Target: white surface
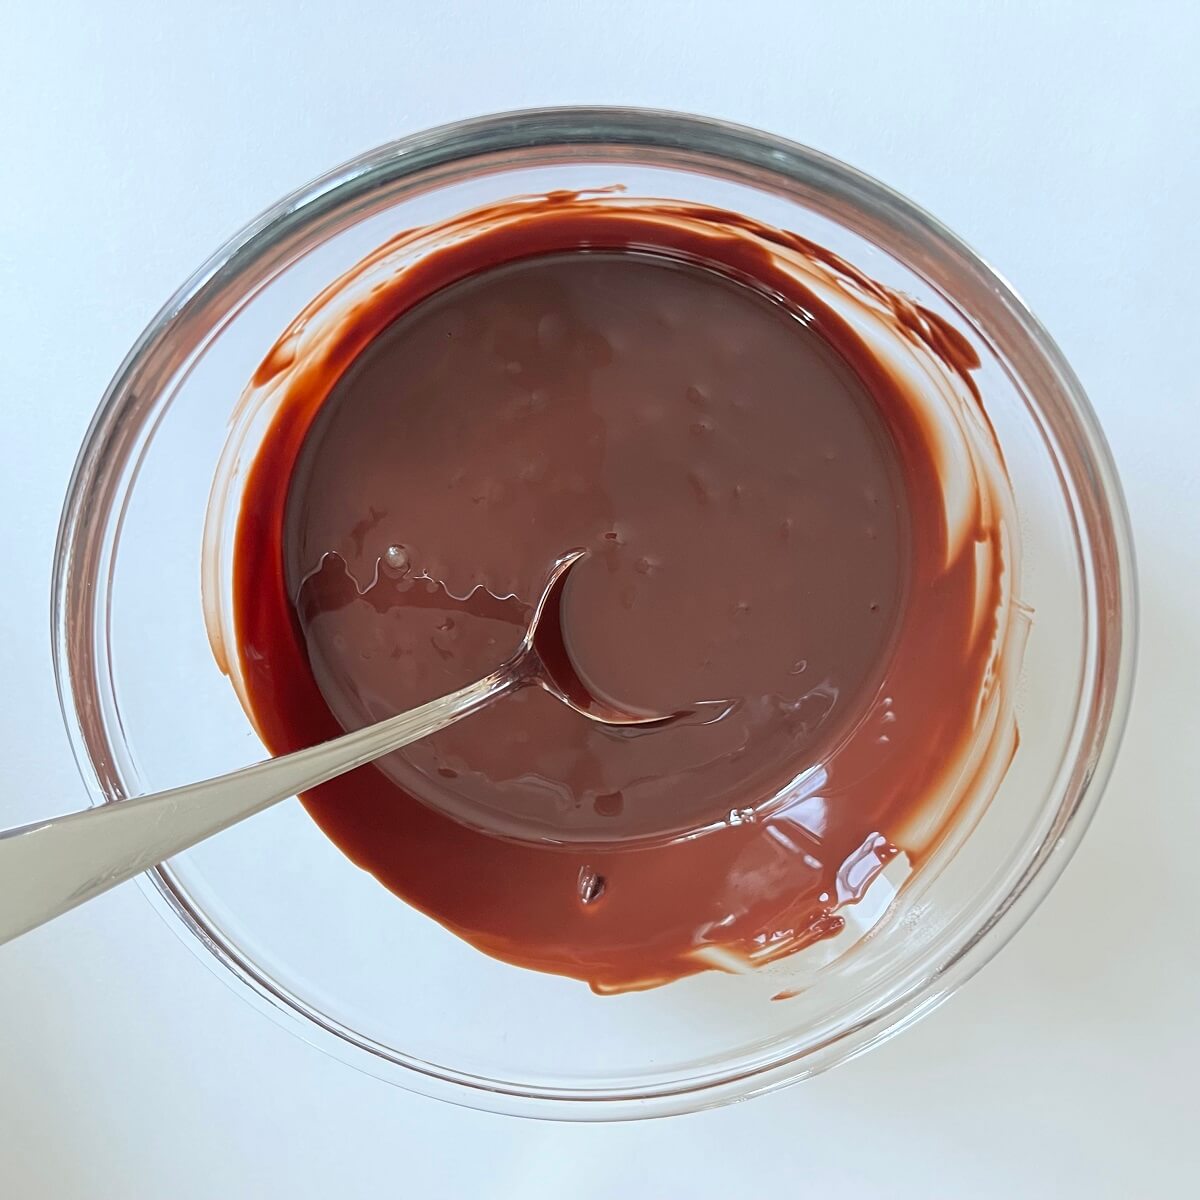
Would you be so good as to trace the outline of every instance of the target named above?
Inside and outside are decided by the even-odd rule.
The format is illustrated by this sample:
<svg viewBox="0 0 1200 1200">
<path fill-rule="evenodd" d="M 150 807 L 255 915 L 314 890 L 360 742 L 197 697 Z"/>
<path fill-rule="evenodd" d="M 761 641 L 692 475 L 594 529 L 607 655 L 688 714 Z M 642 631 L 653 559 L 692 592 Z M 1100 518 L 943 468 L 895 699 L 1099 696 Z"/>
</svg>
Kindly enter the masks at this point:
<svg viewBox="0 0 1200 1200">
<path fill-rule="evenodd" d="M 355 4 L 10 3 L 0 24 L 0 509 L 5 515 L 0 613 L 0 824 L 14 824 L 82 804 L 51 682 L 46 595 L 58 511 L 77 446 L 108 377 L 161 302 L 223 238 L 288 189 L 355 153 L 405 132 L 478 112 L 547 103 L 626 102 L 696 110 L 760 126 L 827 150 L 891 183 L 936 213 L 1011 278 L 1063 346 L 1100 412 L 1125 480 L 1140 556 L 1143 607 L 1141 667 L 1130 728 L 1114 780 L 1076 861 L 1027 927 L 960 995 L 915 1029 L 831 1075 L 731 1109 L 639 1126 L 569 1127 L 489 1117 L 409 1096 L 322 1056 L 241 1002 L 174 937 L 133 884 L 0 951 L 0 1196 L 19 1198 L 358 1196 L 592 1198 L 760 1195 L 1006 1198 L 1195 1194 L 1200 949 L 1193 919 L 1200 805 L 1194 767 L 1200 669 L 1200 396 L 1195 365 L 1196 327 L 1200 10 L 1187 0 L 1140 9 L 1114 2 L 904 5 L 605 3 Z"/>
</svg>

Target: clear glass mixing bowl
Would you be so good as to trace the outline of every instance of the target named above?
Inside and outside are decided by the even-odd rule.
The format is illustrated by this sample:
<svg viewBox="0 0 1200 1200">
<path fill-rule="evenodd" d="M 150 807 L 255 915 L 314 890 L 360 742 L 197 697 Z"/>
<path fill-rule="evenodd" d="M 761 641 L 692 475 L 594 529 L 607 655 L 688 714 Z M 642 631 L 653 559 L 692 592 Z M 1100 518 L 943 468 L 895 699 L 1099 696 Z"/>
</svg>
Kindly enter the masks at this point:
<svg viewBox="0 0 1200 1200">
<path fill-rule="evenodd" d="M 563 109 L 492 116 L 418 134 L 371 152 L 290 195 L 232 239 L 180 289 L 142 335 L 113 380 L 84 443 L 66 502 L 57 553 L 53 603 L 54 648 L 64 714 L 93 803 L 108 803 L 241 767 L 264 752 L 210 648 L 201 611 L 200 550 L 206 507 L 233 405 L 270 345 L 317 292 L 394 233 L 516 194 L 624 185 L 632 195 L 716 204 L 807 236 L 948 319 L 976 347 L 983 365 L 977 376 L 1013 480 L 1022 546 L 1021 599 L 1035 611 L 1016 703 L 1022 742 L 1001 789 L 978 823 L 921 870 L 854 950 L 819 970 L 788 962 L 747 975 L 705 974 L 643 993 L 599 997 L 577 982 L 514 968 L 486 957 L 403 904 L 344 858 L 293 800 L 253 818 L 147 874 L 147 894 L 185 939 L 241 992 L 313 1043 L 357 1066 L 419 1092 L 501 1112 L 572 1119 L 622 1118 L 679 1112 L 736 1099 L 807 1076 L 860 1052 L 927 1012 L 982 965 L 1018 929 L 1058 876 L 1082 835 L 1108 776 L 1126 711 L 1133 674 L 1135 579 L 1127 520 L 1111 459 L 1085 395 L 1057 348 L 1006 283 L 944 227 L 894 192 L 826 156 L 765 134 L 691 116 L 617 109 Z M 800 974 L 804 988 L 790 1001 L 769 1001 Z"/>
</svg>

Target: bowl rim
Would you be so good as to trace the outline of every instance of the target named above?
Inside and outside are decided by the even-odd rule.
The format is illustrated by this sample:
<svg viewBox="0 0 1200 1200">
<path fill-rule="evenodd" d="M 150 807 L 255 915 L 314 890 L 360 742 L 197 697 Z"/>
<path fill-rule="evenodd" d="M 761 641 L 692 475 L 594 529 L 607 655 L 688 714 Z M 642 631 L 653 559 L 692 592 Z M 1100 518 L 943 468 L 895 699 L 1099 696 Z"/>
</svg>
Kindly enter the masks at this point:
<svg viewBox="0 0 1200 1200">
<path fill-rule="evenodd" d="M 108 800 L 92 760 L 70 672 L 71 652 L 84 631 L 71 621 L 75 600 L 96 566 L 94 548 L 80 547 L 78 533 L 92 496 L 132 436 L 125 412 L 148 361 L 169 354 L 171 338 L 181 322 L 203 313 L 207 300 L 287 241 L 384 185 L 506 151 L 568 148 L 708 157 L 729 168 L 767 174 L 797 193 L 832 196 L 879 216 L 883 229 L 925 251 L 922 275 L 940 265 L 985 284 L 994 316 L 1036 355 L 1048 394 L 1038 393 L 1039 407 L 1052 400 L 1060 424 L 1086 469 L 1083 498 L 1092 506 L 1109 571 L 1100 573 L 1095 638 L 1104 656 L 1090 703 L 1089 736 L 1080 744 L 1051 828 L 997 908 L 939 967 L 828 1040 L 766 1064 L 650 1088 L 586 1090 L 503 1085 L 411 1060 L 385 1060 L 405 1076 L 385 1075 L 417 1092 L 492 1111 L 568 1120 L 627 1119 L 696 1110 L 765 1092 L 859 1055 L 931 1011 L 971 977 L 1016 933 L 1056 882 L 1086 831 L 1114 764 L 1128 715 L 1136 665 L 1137 583 L 1130 521 L 1111 452 L 1080 382 L 1045 329 L 1004 278 L 937 219 L 882 183 L 824 153 L 764 132 L 707 117 L 652 109 L 574 106 L 511 111 L 443 125 L 398 139 L 358 156 L 290 193 L 238 231 L 186 280 L 149 323 L 118 368 L 85 435 L 71 478 L 59 526 L 51 588 L 53 656 L 59 703 L 74 756 L 93 804 Z M 369 1072 L 365 1053 L 378 1054 L 245 967 L 208 936 L 161 867 L 138 879 L 167 924 L 237 993 L 288 1024 L 306 1040 Z"/>
</svg>

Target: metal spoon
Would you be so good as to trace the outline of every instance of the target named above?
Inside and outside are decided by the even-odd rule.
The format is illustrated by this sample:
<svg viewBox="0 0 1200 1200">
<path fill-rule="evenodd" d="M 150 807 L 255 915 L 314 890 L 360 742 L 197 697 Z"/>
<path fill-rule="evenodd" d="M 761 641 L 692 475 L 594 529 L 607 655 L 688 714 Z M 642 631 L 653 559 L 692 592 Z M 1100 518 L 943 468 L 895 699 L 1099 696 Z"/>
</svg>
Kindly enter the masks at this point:
<svg viewBox="0 0 1200 1200">
<path fill-rule="evenodd" d="M 473 684 L 417 708 L 314 747 L 202 782 L 0 832 L 0 944 L 24 933 L 245 818 L 442 729 L 508 693 L 535 683 L 587 718 L 609 725 L 650 725 L 671 718 L 620 711 L 591 696 L 574 671 L 564 647 L 560 619 L 562 596 L 569 571 L 586 552 L 578 550 L 559 559 L 537 604 L 519 651 L 508 663 Z"/>
</svg>

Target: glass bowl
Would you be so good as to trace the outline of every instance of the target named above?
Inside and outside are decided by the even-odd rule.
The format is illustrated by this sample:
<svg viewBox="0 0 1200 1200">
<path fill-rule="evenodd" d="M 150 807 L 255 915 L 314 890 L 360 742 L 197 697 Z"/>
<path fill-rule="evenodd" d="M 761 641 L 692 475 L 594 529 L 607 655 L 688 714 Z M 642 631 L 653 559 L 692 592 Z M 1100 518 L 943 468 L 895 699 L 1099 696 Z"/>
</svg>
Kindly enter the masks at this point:
<svg viewBox="0 0 1200 1200">
<path fill-rule="evenodd" d="M 65 720 L 93 803 L 109 803 L 231 770 L 263 757 L 263 749 L 209 646 L 201 603 L 201 538 L 210 491 L 236 401 L 266 352 L 311 297 L 395 233 L 518 194 L 624 185 L 630 195 L 718 205 L 802 234 L 949 320 L 980 354 L 979 384 L 1013 481 L 1022 553 L 1021 600 L 1035 612 L 1016 699 L 1021 746 L 988 809 L 915 875 L 854 947 L 824 966 L 789 960 L 742 976 L 709 972 L 646 992 L 600 997 L 578 982 L 515 968 L 485 956 L 406 906 L 344 858 L 294 800 L 273 808 L 145 875 L 149 897 L 188 943 L 238 990 L 314 1044 L 365 1070 L 419 1092 L 494 1111 L 575 1120 L 671 1114 L 733 1100 L 811 1075 L 868 1048 L 933 1008 L 1013 935 L 1060 874 L 1093 813 L 1116 751 L 1134 673 L 1135 581 L 1127 519 L 1110 455 L 1081 387 L 1054 344 L 1006 283 L 952 234 L 901 196 L 829 157 L 765 134 L 693 116 L 620 109 L 556 109 L 486 117 L 415 135 L 369 153 L 292 194 L 235 236 L 176 293 L 137 342 L 111 384 L 84 443 L 67 497 L 57 550 L 53 602 L 54 653 Z"/>
</svg>

